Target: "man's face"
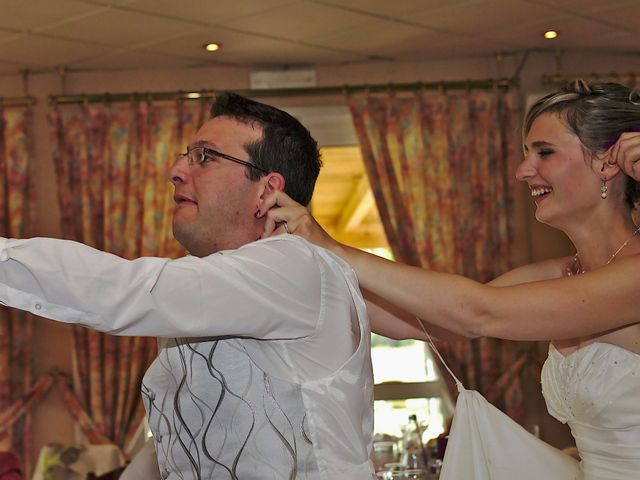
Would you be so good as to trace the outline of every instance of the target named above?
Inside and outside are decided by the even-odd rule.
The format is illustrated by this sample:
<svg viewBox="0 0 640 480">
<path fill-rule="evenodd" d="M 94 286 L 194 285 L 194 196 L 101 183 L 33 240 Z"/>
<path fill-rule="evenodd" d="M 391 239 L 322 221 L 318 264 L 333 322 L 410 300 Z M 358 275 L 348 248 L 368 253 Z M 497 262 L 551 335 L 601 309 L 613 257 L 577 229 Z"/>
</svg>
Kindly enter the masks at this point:
<svg viewBox="0 0 640 480">
<path fill-rule="evenodd" d="M 260 197 L 261 182 L 251 182 L 247 175 L 246 167 L 235 162 L 214 156 L 201 165 L 197 164 L 189 165 L 186 156 L 178 158 L 168 173 L 175 188 L 174 198 L 175 206 L 173 221 L 173 232 L 175 237 L 192 255 L 202 257 L 221 250 L 237 248 L 258 238 L 261 232 L 256 223 L 254 216 Z M 245 145 L 258 141 L 262 138 L 262 128 L 239 122 L 229 117 L 222 116 L 208 120 L 199 130 L 189 147 L 204 146 L 234 157 L 251 162 L 245 149 Z"/>
</svg>

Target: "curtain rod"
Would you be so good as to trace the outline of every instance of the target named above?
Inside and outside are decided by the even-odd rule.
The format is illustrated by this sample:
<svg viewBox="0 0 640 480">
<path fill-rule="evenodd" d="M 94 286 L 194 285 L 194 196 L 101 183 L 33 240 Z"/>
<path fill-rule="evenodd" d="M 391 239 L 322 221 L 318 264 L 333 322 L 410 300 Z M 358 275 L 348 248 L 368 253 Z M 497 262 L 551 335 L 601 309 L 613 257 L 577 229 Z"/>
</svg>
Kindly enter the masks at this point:
<svg viewBox="0 0 640 480">
<path fill-rule="evenodd" d="M 519 86 L 519 78 L 505 78 L 492 79 L 428 82 L 372 84 L 298 88 L 260 89 L 228 90 L 247 97 L 286 97 L 328 95 L 346 95 L 358 92 L 372 92 L 370 93 L 430 90 L 450 90 L 489 89 L 498 88 L 506 90 L 510 88 Z M 49 102 L 54 105 L 59 104 L 96 103 L 143 101 L 180 100 L 192 100 L 209 99 L 226 90 L 204 90 L 200 91 L 188 92 L 181 91 L 175 92 L 119 93 L 60 95 L 49 95 Z"/>
<path fill-rule="evenodd" d="M 8 97 L 4 98 L 0 97 L 0 106 L 4 107 L 23 106 L 31 106 L 36 104 L 36 97 L 27 96 L 25 97 Z"/>
<path fill-rule="evenodd" d="M 581 75 L 543 75 L 541 81 L 544 86 L 561 86 L 579 79 L 587 81 L 613 81 L 619 83 L 630 85 L 635 85 L 640 79 L 640 74 L 632 73 L 623 74 L 612 72 L 610 73 L 593 73 Z"/>
</svg>

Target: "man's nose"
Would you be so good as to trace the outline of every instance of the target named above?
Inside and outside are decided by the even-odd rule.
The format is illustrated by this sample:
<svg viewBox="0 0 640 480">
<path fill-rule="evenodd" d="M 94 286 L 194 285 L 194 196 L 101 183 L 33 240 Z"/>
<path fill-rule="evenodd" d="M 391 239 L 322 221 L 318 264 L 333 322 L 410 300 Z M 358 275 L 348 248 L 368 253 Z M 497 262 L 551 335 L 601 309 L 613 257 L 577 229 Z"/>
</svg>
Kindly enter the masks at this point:
<svg viewBox="0 0 640 480">
<path fill-rule="evenodd" d="M 189 173 L 189 165 L 187 160 L 186 155 L 180 155 L 171 166 L 168 171 L 168 177 L 169 181 L 175 185 L 179 183 L 185 183 L 186 180 Z"/>
</svg>

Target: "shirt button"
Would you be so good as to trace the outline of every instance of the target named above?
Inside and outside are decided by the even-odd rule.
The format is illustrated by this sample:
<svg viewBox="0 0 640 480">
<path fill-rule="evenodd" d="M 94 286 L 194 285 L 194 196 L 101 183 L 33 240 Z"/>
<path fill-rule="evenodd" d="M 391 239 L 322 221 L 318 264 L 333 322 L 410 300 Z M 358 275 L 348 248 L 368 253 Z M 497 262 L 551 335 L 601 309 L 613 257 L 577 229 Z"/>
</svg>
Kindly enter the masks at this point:
<svg viewBox="0 0 640 480">
<path fill-rule="evenodd" d="M 163 480 L 167 479 L 170 475 L 170 472 L 168 468 L 164 468 L 161 473 L 161 477 Z"/>
<path fill-rule="evenodd" d="M 37 310 L 41 310 L 42 309 L 42 305 L 40 303 L 36 303 L 35 305 L 35 309 Z"/>
</svg>

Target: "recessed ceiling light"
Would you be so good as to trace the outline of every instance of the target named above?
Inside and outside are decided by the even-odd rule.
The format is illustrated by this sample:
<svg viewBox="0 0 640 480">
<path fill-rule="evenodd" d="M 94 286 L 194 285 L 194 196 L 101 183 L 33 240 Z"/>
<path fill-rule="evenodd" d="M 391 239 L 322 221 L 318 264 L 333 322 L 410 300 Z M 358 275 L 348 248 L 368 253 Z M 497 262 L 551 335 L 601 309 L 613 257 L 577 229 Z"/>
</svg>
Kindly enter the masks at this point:
<svg viewBox="0 0 640 480">
<path fill-rule="evenodd" d="M 551 30 L 544 32 L 544 38 L 547 39 L 553 39 L 557 38 L 558 34 L 557 31 Z"/>
<path fill-rule="evenodd" d="M 219 50 L 221 47 L 221 45 L 217 43 L 208 43 L 203 46 L 203 47 L 206 51 L 213 52 Z"/>
</svg>

